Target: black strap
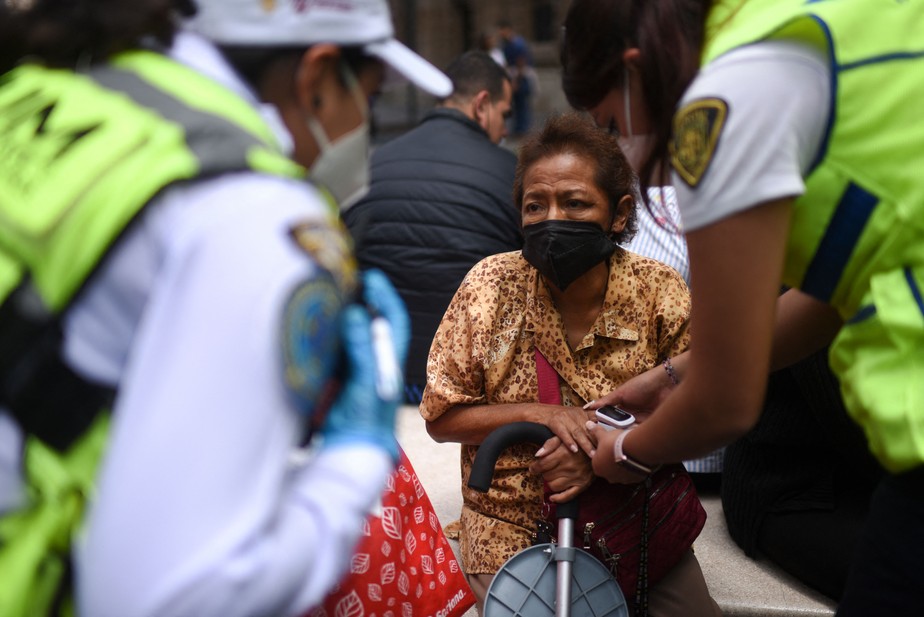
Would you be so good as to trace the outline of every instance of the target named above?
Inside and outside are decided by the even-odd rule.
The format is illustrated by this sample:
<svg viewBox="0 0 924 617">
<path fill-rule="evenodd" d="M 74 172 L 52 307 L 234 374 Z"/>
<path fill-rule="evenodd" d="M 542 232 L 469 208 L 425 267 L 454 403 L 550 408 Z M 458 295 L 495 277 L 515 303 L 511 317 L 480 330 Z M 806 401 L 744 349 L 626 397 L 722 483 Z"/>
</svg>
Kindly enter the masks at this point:
<svg viewBox="0 0 924 617">
<path fill-rule="evenodd" d="M 110 407 L 114 398 L 114 390 L 90 383 L 75 373 L 58 356 L 44 360 L 35 377 L 3 402 L 10 407 L 13 416 L 25 432 L 34 435 L 53 448 L 61 452 L 65 451 L 88 429 L 99 412 Z"/>
<path fill-rule="evenodd" d="M 98 413 L 112 404 L 115 392 L 111 388 L 93 383 L 74 372 L 61 358 L 62 337 L 61 328 L 57 317 L 36 309 L 37 304 L 31 300 L 31 287 L 26 283 L 15 290 L 0 307 L 0 405 L 7 407 L 24 432 L 34 435 L 58 451 L 65 451 L 87 430 Z"/>
<path fill-rule="evenodd" d="M 636 617 L 648 617 L 648 558 L 650 502 L 652 497 L 652 492 L 651 488 L 652 482 L 650 475 L 644 480 L 645 492 L 645 498 L 643 508 L 643 512 L 642 529 L 640 547 L 640 555 L 638 575 L 635 593 Z"/>
</svg>

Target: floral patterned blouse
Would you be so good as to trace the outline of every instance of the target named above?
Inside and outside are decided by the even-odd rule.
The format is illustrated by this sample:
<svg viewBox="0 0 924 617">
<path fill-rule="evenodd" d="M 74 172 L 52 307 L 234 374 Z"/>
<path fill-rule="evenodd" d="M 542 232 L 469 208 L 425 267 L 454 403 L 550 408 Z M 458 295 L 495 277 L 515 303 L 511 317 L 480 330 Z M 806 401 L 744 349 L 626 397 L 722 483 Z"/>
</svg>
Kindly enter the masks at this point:
<svg viewBox="0 0 924 617">
<path fill-rule="evenodd" d="M 433 341 L 428 359 L 427 382 L 419 412 L 427 420 L 433 420 L 455 405 L 525 403 L 539 401 L 534 351 L 537 347 L 559 374 L 563 406 L 580 406 L 611 391 L 626 380 L 685 350 L 689 342 L 690 294 L 681 276 L 669 266 L 619 248 L 610 259 L 608 284 L 604 305 L 592 328 L 574 351 L 567 344 L 562 321 L 543 278 L 517 251 L 490 256 L 474 266 L 460 286 L 444 316 Z M 529 546 L 541 508 L 542 479 L 527 472 L 538 446 L 530 444 L 507 449 L 498 460 L 491 490 L 485 495 L 466 486 L 477 446 L 462 445 L 461 453 L 463 503 L 460 540 L 463 569 L 469 574 L 496 572 L 512 555 Z"/>
</svg>

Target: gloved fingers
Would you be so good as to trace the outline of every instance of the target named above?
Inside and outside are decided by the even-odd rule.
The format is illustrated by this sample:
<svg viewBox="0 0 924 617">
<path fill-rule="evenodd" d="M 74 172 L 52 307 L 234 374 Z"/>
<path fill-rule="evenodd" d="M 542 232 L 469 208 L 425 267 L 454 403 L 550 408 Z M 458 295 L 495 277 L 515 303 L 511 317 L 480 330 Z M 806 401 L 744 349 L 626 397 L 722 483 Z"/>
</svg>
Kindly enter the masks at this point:
<svg viewBox="0 0 924 617">
<path fill-rule="evenodd" d="M 367 311 L 358 305 L 348 305 L 342 312 L 340 326 L 343 348 L 347 361 L 348 368 L 349 382 L 360 382 L 370 387 L 374 384 L 376 375 L 375 357 L 372 346 L 371 327 L 371 319 Z"/>
<path fill-rule="evenodd" d="M 384 273 L 376 269 L 370 269 L 363 273 L 364 290 L 363 294 L 366 304 L 376 312 L 386 318 L 390 325 L 395 349 L 400 364 L 402 367 L 406 359 L 410 330 L 410 323 L 408 314 L 403 301 Z"/>
</svg>

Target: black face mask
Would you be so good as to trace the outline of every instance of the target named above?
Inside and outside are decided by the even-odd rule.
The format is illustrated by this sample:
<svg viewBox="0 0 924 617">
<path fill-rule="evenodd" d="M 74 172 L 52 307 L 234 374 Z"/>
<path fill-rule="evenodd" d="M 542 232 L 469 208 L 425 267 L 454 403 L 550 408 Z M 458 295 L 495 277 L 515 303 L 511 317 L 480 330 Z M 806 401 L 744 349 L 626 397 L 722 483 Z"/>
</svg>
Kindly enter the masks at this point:
<svg viewBox="0 0 924 617">
<path fill-rule="evenodd" d="M 548 220 L 523 227 L 524 243 L 522 253 L 525 259 L 553 284 L 562 291 L 575 280 L 612 255 L 617 246 L 615 242 L 598 224 L 591 222 L 563 220 Z"/>
</svg>

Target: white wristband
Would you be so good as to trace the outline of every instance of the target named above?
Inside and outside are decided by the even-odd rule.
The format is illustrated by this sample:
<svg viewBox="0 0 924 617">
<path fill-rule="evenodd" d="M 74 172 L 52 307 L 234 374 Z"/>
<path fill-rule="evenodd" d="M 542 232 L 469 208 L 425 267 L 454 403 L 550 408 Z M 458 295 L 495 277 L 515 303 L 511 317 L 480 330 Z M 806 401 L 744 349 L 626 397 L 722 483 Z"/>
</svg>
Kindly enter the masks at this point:
<svg viewBox="0 0 924 617">
<path fill-rule="evenodd" d="M 616 437 L 614 444 L 614 454 L 616 462 L 625 466 L 631 471 L 647 476 L 653 473 L 654 469 L 631 458 L 624 453 L 622 448 L 624 440 L 631 430 L 626 430 Z"/>
</svg>

